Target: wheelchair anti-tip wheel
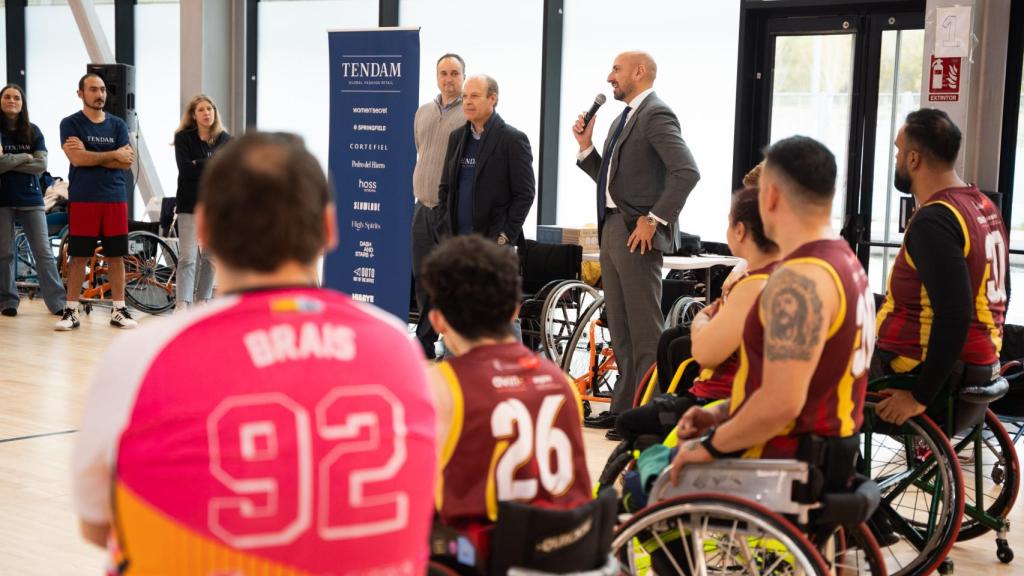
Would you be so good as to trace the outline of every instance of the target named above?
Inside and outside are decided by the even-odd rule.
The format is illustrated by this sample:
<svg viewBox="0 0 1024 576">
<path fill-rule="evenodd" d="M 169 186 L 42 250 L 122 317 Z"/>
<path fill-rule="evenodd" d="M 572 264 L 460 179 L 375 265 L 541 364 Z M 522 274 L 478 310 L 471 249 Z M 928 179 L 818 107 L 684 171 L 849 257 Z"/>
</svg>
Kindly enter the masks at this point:
<svg viewBox="0 0 1024 576">
<path fill-rule="evenodd" d="M 881 546 L 887 566 L 892 574 L 899 576 L 930 573 L 942 563 L 956 539 L 964 512 L 963 479 L 952 447 L 941 429 L 930 419 L 923 415 L 910 419 L 899 427 L 883 421 L 876 414 L 876 403 L 882 398 L 876 394 L 869 394 L 865 407 L 861 439 L 862 472 L 878 483 L 883 498 L 878 510 L 869 522 Z"/>
<path fill-rule="evenodd" d="M 774 512 L 754 502 L 726 494 L 688 494 L 662 501 L 640 511 L 620 526 L 613 541 L 612 551 L 627 574 L 690 575 L 702 574 L 813 575 L 829 574 L 828 567 L 814 546 L 793 524 Z"/>
<path fill-rule="evenodd" d="M 979 457 L 975 453 L 974 430 L 955 436 L 951 442 L 957 454 L 964 481 L 965 507 L 977 507 L 992 518 L 1003 519 L 1007 517 L 1014 504 L 1020 486 L 1020 468 L 1013 442 L 997 416 L 988 409 L 979 431 L 982 449 Z M 966 513 L 958 537 L 958 541 L 970 540 L 991 531 L 991 527 Z M 977 498 L 979 480 L 982 501 L 979 506 Z"/>
</svg>

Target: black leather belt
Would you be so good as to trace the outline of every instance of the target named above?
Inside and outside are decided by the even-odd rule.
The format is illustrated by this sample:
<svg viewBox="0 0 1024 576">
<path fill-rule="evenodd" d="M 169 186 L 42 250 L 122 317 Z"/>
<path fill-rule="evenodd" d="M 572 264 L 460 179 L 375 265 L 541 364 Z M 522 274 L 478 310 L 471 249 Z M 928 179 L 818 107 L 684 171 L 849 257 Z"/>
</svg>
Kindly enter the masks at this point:
<svg viewBox="0 0 1024 576">
<path fill-rule="evenodd" d="M 606 216 L 620 213 L 622 211 L 616 207 L 606 207 L 605 212 Z"/>
</svg>

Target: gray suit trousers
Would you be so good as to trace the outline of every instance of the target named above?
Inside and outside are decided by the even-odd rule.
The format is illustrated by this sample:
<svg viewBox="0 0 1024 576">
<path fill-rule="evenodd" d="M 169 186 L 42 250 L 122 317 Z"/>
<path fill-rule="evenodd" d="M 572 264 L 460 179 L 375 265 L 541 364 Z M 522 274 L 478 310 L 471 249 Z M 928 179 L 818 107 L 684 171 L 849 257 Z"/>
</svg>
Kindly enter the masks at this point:
<svg viewBox="0 0 1024 576">
<path fill-rule="evenodd" d="M 623 217 L 617 214 L 608 216 L 602 232 L 600 257 L 602 281 L 610 333 L 619 373 L 610 410 L 618 415 L 631 408 L 638 382 L 656 358 L 657 344 L 662 332 L 664 320 L 661 309 L 663 255 L 661 251 L 653 250 L 641 255 L 639 249 L 631 254 L 626 243 L 629 235 Z"/>
</svg>

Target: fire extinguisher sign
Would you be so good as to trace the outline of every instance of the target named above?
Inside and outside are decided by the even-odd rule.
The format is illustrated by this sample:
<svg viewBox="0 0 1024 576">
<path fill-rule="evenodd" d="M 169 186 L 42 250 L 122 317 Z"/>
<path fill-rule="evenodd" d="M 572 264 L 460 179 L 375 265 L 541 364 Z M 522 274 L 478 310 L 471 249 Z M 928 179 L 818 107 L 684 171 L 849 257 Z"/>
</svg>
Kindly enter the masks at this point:
<svg viewBox="0 0 1024 576">
<path fill-rule="evenodd" d="M 931 73 L 929 79 L 929 102 L 958 102 L 961 83 L 962 57 L 938 57 L 934 55 L 931 58 Z"/>
</svg>

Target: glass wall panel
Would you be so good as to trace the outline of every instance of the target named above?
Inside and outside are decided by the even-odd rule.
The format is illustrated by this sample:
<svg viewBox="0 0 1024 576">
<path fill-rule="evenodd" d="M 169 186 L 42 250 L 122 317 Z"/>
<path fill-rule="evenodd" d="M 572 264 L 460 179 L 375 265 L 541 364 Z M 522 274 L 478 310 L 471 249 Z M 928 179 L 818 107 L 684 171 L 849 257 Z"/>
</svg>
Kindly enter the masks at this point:
<svg viewBox="0 0 1024 576">
<path fill-rule="evenodd" d="M 543 0 L 523 0 L 487 4 L 486 22 L 480 21 L 480 3 L 470 0 L 450 0 L 442 4 L 432 0 L 401 0 L 399 12 L 402 26 L 417 26 L 421 28 L 421 63 L 420 102 L 437 97 L 436 61 L 442 54 L 452 52 L 459 54 L 467 63 L 466 75 L 487 74 L 499 83 L 499 100 L 497 111 L 505 121 L 526 134 L 532 146 L 535 176 L 539 167 L 540 144 L 540 115 L 543 15 Z M 536 200 L 524 225 L 524 234 L 529 238 L 535 238 Z"/>
<path fill-rule="evenodd" d="M 609 99 L 596 118 L 595 145 L 602 146 L 612 121 L 625 105 L 612 99 L 606 79 L 616 54 L 629 50 L 645 50 L 654 57 L 658 65 L 656 92 L 674 111 L 681 124 L 682 135 L 693 153 L 702 178 L 689 198 L 680 218 L 681 228 L 706 240 L 724 241 L 731 193 L 736 86 L 736 70 L 740 8 L 738 0 L 724 0 L 700 3 L 697 11 L 694 3 L 675 0 L 648 0 L 640 7 L 613 0 L 565 0 L 562 91 L 560 130 L 558 222 L 569 226 L 596 222 L 595 183 L 575 166 L 578 147 L 570 128 L 578 115 L 589 107 L 597 93 L 604 93 Z"/>
<path fill-rule="evenodd" d="M 257 125 L 262 130 L 295 132 L 303 136 L 312 153 L 317 157 L 326 171 L 328 162 L 329 118 L 328 30 L 336 29 L 376 27 L 378 22 L 378 0 L 263 0 L 258 3 L 259 19 L 257 90 Z"/>
<path fill-rule="evenodd" d="M 180 120 L 181 110 L 180 93 L 180 8 L 178 0 L 149 0 L 140 2 L 135 8 L 135 26 L 136 98 L 139 129 L 145 138 L 149 152 L 155 165 L 157 175 L 166 196 L 175 196 L 177 173 L 173 145 L 173 134 Z M 144 207 L 136 204 L 136 213 L 140 214 Z"/>
<path fill-rule="evenodd" d="M 66 0 L 29 1 L 26 11 L 26 72 L 27 76 L 26 97 L 32 122 L 38 125 L 44 136 L 49 152 L 49 170 L 53 175 L 67 178 L 69 163 L 61 148 L 59 125 L 62 119 L 82 109 L 82 102 L 77 96 L 77 82 L 84 73 L 90 60 L 76 22 Z M 114 45 L 114 0 L 96 0 L 95 5 L 105 37 L 112 50 Z"/>
</svg>

